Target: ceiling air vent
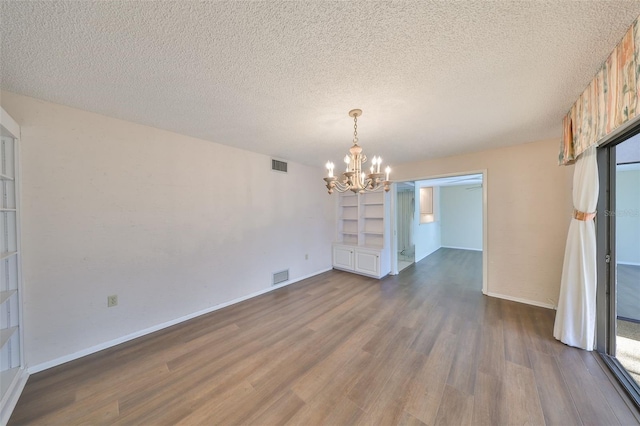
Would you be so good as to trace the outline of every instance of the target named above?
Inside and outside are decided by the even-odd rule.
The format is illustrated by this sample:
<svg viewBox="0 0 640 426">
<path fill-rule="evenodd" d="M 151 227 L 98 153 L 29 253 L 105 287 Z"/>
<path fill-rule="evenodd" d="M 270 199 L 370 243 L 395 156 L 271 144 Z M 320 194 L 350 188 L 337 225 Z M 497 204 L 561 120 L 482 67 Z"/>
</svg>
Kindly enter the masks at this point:
<svg viewBox="0 0 640 426">
<path fill-rule="evenodd" d="M 277 171 L 287 173 L 287 168 L 288 164 L 286 162 L 274 159 L 272 159 L 272 169 L 273 171 Z"/>
<path fill-rule="evenodd" d="M 274 285 L 274 286 L 289 280 L 289 270 L 285 270 L 283 271 L 277 272 L 273 274 L 273 281 L 272 285 Z"/>
</svg>

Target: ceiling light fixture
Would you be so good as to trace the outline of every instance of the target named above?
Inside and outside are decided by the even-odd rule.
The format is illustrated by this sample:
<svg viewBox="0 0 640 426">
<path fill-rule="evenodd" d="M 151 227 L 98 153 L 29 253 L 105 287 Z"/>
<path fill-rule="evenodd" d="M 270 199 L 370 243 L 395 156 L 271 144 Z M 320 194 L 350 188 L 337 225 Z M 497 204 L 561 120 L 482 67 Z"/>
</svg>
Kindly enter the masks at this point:
<svg viewBox="0 0 640 426">
<path fill-rule="evenodd" d="M 362 148 L 358 145 L 357 130 L 357 118 L 362 115 L 362 110 L 358 109 L 349 110 L 349 116 L 353 117 L 354 121 L 354 132 L 353 145 L 344 159 L 346 166 L 346 170 L 342 175 L 340 181 L 334 174 L 335 165 L 331 162 L 327 162 L 328 176 L 324 178 L 329 195 L 335 189 L 339 192 L 351 191 L 355 193 L 363 193 L 366 191 L 376 191 L 383 187 L 385 191 L 389 191 L 389 177 L 391 169 L 387 166 L 384 173 L 379 172 L 382 161 L 380 157 L 373 156 L 370 174 L 366 175 L 362 170 L 362 165 L 367 162 L 367 157 L 362 152 Z"/>
</svg>

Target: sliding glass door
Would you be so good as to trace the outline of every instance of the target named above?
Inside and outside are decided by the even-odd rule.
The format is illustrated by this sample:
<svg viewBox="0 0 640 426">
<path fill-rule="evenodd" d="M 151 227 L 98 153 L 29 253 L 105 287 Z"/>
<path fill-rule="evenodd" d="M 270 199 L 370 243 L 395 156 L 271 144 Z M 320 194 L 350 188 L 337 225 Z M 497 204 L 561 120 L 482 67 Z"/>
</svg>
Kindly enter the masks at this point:
<svg viewBox="0 0 640 426">
<path fill-rule="evenodd" d="M 640 405 L 640 188 L 640 126 L 626 135 L 599 149 L 598 160 L 600 179 L 600 192 L 597 222 L 598 254 L 598 320 L 597 347 L 606 362 L 634 400 Z"/>
</svg>

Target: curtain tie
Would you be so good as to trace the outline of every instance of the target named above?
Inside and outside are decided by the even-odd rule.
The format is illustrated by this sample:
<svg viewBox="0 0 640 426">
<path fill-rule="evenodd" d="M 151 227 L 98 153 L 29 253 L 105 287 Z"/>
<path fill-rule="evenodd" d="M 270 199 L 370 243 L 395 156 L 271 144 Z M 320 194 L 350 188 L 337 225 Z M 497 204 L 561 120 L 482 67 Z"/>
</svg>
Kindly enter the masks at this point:
<svg viewBox="0 0 640 426">
<path fill-rule="evenodd" d="M 574 213 L 573 217 L 578 220 L 583 221 L 589 221 L 594 219 L 596 215 L 597 212 L 589 213 L 583 212 L 576 209 L 574 209 Z"/>
</svg>

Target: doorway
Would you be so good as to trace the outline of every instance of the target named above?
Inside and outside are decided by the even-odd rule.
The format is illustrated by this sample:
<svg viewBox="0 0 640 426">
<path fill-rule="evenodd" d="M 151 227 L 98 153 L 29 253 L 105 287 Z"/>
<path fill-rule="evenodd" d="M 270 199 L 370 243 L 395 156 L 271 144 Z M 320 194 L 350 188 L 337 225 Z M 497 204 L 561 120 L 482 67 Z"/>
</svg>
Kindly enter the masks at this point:
<svg viewBox="0 0 640 426">
<path fill-rule="evenodd" d="M 482 256 L 482 291 L 486 294 L 486 273 L 487 257 L 485 236 L 487 203 L 486 190 L 486 171 L 479 171 L 433 177 L 396 183 L 392 192 L 392 215 L 393 219 L 391 273 L 395 275 L 409 269 L 411 265 L 420 261 L 440 250 L 463 250 L 476 252 Z"/>
<path fill-rule="evenodd" d="M 597 336 L 597 348 L 612 371 L 616 375 L 636 404 L 640 404 L 640 190 L 640 134 L 631 134 L 613 141 L 598 150 L 598 164 L 600 180 L 600 193 L 598 205 L 597 232 L 598 261 Z M 635 132 L 640 132 L 640 127 L 636 127 Z"/>
</svg>

